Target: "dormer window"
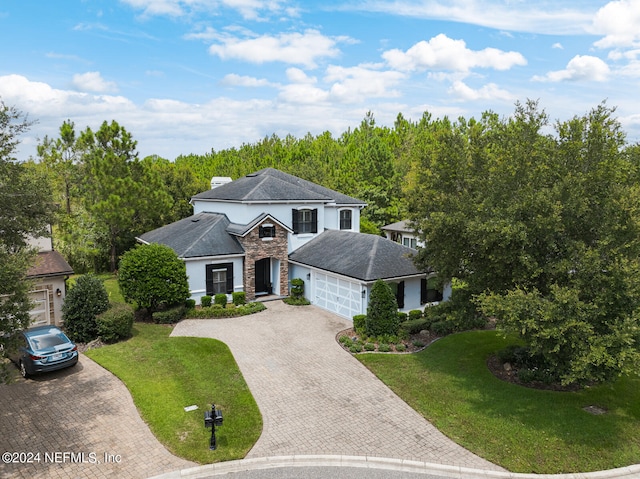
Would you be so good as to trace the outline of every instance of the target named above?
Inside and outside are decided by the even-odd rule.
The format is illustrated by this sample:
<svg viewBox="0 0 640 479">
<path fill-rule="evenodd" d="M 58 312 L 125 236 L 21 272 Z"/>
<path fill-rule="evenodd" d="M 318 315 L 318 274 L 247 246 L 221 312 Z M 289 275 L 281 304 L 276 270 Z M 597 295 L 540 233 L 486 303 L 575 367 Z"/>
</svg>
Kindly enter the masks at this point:
<svg viewBox="0 0 640 479">
<path fill-rule="evenodd" d="M 292 221 L 294 234 L 317 233 L 318 229 L 317 221 L 317 209 L 299 209 L 301 210 L 292 209 Z"/>
<path fill-rule="evenodd" d="M 343 230 L 351 230 L 352 228 L 352 211 L 350 210 L 341 210 L 340 213 L 340 229 Z"/>
<path fill-rule="evenodd" d="M 276 233 L 275 226 L 271 225 L 264 224 L 259 227 L 259 237 L 262 238 L 274 238 L 276 237 Z"/>
</svg>

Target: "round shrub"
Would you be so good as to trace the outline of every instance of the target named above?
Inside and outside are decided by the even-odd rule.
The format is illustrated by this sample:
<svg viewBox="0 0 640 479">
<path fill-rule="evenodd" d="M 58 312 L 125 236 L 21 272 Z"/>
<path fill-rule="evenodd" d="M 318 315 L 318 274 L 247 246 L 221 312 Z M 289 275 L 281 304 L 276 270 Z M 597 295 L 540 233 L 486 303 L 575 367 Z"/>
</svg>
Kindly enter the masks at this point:
<svg viewBox="0 0 640 479">
<path fill-rule="evenodd" d="M 139 245 L 123 254 L 120 260 L 118 275 L 118 283 L 125 300 L 130 303 L 136 303 L 138 308 L 145 308 L 151 313 L 157 311 L 162 304 L 170 306 L 183 303 L 190 295 L 185 264 L 170 247 L 158 244 L 150 244 L 146 245 Z"/>
<path fill-rule="evenodd" d="M 298 298 L 303 297 L 304 293 L 304 281 L 299 278 L 295 278 L 291 280 L 291 294 L 294 298 Z"/>
<path fill-rule="evenodd" d="M 200 299 L 200 303 L 202 307 L 207 307 L 211 306 L 212 302 L 212 297 L 208 295 L 203 295 Z"/>
<path fill-rule="evenodd" d="M 408 318 L 411 322 L 411 320 L 416 320 L 422 318 L 423 313 L 419 310 L 410 310 L 408 314 Z"/>
<path fill-rule="evenodd" d="M 179 322 L 184 316 L 186 311 L 185 307 L 180 305 L 163 311 L 158 311 L 153 313 L 152 317 L 155 323 L 162 324 L 173 324 Z"/>
<path fill-rule="evenodd" d="M 353 316 L 353 327 L 357 334 L 361 335 L 365 333 L 366 331 L 366 315 L 365 315 L 359 314 L 361 315 L 357 315 Z"/>
<path fill-rule="evenodd" d="M 401 323 L 407 320 L 408 318 L 408 317 L 407 313 L 399 311 L 397 312 L 398 320 Z"/>
<path fill-rule="evenodd" d="M 383 343 L 381 344 L 379 344 L 378 349 L 379 352 L 390 352 L 391 348 L 389 344 Z"/>
<path fill-rule="evenodd" d="M 397 352 L 404 352 L 406 350 L 406 346 L 402 343 L 400 343 L 396 345 L 395 348 Z"/>
<path fill-rule="evenodd" d="M 232 295 L 232 301 L 234 305 L 239 306 L 246 304 L 246 293 L 244 292 L 233 292 Z"/>
<path fill-rule="evenodd" d="M 118 303 L 96 317 L 98 335 L 102 341 L 109 343 L 116 342 L 130 337 L 132 333 L 132 329 L 134 322 L 134 311 L 129 305 Z"/>
<path fill-rule="evenodd" d="M 196 300 L 192 299 L 187 299 L 185 302 L 185 307 L 188 309 L 194 309 L 196 305 Z"/>
<path fill-rule="evenodd" d="M 85 343 L 93 340 L 98 337 L 98 329 L 95 318 L 109 308 L 109 303 L 108 294 L 101 279 L 94 275 L 90 274 L 79 276 L 74 284 L 70 289 L 66 296 L 62 309 L 64 328 L 67 334 L 73 341 Z"/>
<path fill-rule="evenodd" d="M 353 343 L 349 348 L 350 352 L 354 353 L 358 353 L 362 352 L 363 348 L 363 346 L 357 343 Z"/>
<path fill-rule="evenodd" d="M 453 333 L 455 330 L 455 325 L 449 321 L 444 320 L 442 321 L 437 321 L 431 325 L 431 331 L 437 335 L 444 336 Z"/>
<path fill-rule="evenodd" d="M 364 349 L 367 351 L 374 351 L 375 349 L 375 344 L 371 343 L 365 343 L 364 345 Z"/>
<path fill-rule="evenodd" d="M 223 293 L 219 293 L 214 295 L 214 303 L 222 306 L 225 307 L 227 303 L 227 295 Z"/>
</svg>

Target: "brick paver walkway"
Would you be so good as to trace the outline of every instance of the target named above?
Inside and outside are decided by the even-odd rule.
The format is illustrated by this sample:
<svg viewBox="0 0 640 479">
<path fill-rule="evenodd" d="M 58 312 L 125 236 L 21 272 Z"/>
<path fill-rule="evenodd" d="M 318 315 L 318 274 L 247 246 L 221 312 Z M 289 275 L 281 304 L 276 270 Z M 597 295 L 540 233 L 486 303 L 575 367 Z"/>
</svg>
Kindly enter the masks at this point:
<svg viewBox="0 0 640 479">
<path fill-rule="evenodd" d="M 65 478 L 97 478 L 140 479 L 171 471 L 195 466 L 195 464 L 175 457 L 160 444 L 140 417 L 127 389 L 117 378 L 82 354 L 79 364 L 72 368 L 8 385 L 0 385 L 0 453 L 27 453 L 18 459 L 23 462 L 30 459 L 31 464 L 7 464 L 0 460 L 0 478 L 58 479 Z M 105 454 L 111 454 L 105 462 Z"/>
<path fill-rule="evenodd" d="M 315 306 L 294 307 L 278 301 L 266 303 L 268 311 L 241 318 L 182 321 L 174 330 L 172 335 L 218 338 L 229 346 L 263 415 L 264 428 L 261 436 L 247 458 L 268 456 L 313 454 L 364 455 L 413 460 L 493 470 L 501 468 L 476 456 L 447 438 L 391 391 L 354 358 L 336 343 L 335 335 L 352 324 Z"/>
</svg>

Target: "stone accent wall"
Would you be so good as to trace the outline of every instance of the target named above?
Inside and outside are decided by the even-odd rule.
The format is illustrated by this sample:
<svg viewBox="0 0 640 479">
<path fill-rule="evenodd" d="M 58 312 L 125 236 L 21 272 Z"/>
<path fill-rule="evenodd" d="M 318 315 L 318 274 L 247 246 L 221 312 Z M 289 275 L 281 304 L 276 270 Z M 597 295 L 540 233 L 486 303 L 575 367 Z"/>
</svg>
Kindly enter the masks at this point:
<svg viewBox="0 0 640 479">
<path fill-rule="evenodd" d="M 280 269 L 279 273 L 280 283 L 280 290 L 272 293 L 284 296 L 288 296 L 288 232 L 274 221 L 268 219 L 256 226 L 244 237 L 238 238 L 245 250 L 245 255 L 243 277 L 243 282 L 247 300 L 251 300 L 255 299 L 255 265 L 256 261 L 266 258 L 276 259 L 280 261 Z M 259 238 L 259 227 L 264 224 L 274 225 L 276 233 L 274 238 Z"/>
</svg>

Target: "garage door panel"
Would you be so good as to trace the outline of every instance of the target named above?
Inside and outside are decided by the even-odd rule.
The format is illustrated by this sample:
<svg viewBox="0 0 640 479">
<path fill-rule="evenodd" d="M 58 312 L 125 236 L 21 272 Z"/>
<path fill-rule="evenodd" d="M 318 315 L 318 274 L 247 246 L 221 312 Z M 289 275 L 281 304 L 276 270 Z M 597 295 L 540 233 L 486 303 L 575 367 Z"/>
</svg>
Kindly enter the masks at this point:
<svg viewBox="0 0 640 479">
<path fill-rule="evenodd" d="M 316 273 L 314 279 L 315 289 L 314 293 L 316 305 L 349 319 L 361 312 L 361 298 L 360 294 L 361 287 L 359 283 L 346 280 L 330 275 L 322 273 Z"/>
</svg>

